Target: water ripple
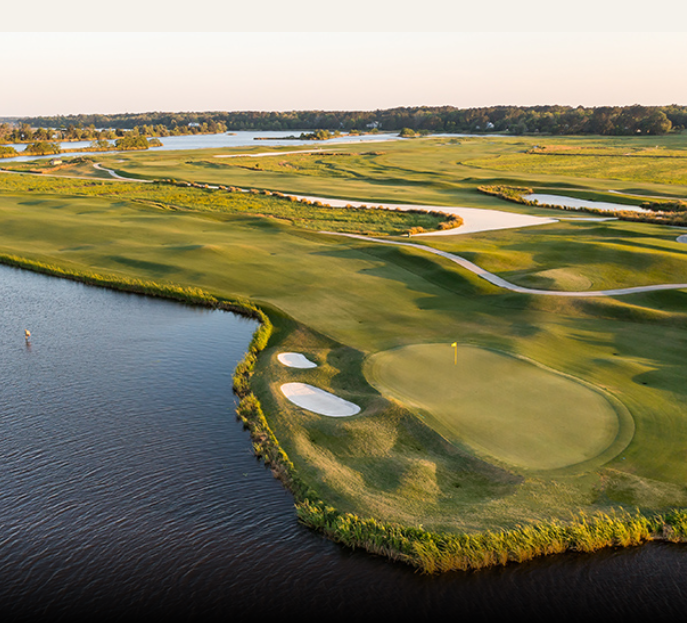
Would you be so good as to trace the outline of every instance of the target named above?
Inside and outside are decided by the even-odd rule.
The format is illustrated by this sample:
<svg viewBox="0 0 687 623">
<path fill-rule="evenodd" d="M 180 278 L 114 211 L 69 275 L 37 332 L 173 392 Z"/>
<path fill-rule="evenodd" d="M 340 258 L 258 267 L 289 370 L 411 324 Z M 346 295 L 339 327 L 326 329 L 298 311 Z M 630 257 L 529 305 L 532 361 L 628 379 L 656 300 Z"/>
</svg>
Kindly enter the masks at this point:
<svg viewBox="0 0 687 623">
<path fill-rule="evenodd" d="M 114 620 L 156 615 L 190 619 L 326 616 L 329 622 L 362 616 L 428 619 L 452 615 L 483 621 L 526 613 L 531 618 L 682 613 L 687 605 L 681 568 L 687 564 L 685 549 L 653 547 L 592 557 L 570 556 L 481 573 L 425 578 L 398 564 L 341 548 L 297 524 L 291 496 L 251 454 L 249 436 L 232 414 L 231 374 L 248 343 L 256 323 L 220 312 L 199 310 L 154 299 L 111 292 L 0 267 L 0 522 L 0 612 L 3 621 L 97 617 Z M 31 347 L 24 344 L 24 328 L 32 330 Z"/>
</svg>

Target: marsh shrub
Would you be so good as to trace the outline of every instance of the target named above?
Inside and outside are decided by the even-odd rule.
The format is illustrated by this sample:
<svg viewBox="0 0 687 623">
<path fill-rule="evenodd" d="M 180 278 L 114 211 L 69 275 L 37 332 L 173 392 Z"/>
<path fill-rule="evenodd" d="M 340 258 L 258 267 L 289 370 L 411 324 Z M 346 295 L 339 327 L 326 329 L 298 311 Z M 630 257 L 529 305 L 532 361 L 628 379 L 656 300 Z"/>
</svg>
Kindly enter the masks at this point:
<svg viewBox="0 0 687 623">
<path fill-rule="evenodd" d="M 641 204 L 642 208 L 657 212 L 683 212 L 687 211 L 687 202 L 680 200 L 675 201 L 665 202 L 645 202 Z"/>
</svg>

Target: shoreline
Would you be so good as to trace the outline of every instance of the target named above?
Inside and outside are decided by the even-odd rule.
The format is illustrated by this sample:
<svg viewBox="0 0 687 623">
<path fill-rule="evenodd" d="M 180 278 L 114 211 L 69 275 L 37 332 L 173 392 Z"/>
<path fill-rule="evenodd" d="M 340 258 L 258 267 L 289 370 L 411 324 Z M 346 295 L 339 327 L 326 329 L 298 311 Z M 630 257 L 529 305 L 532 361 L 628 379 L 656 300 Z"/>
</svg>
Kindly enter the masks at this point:
<svg viewBox="0 0 687 623">
<path fill-rule="evenodd" d="M 614 547 L 631 547 L 654 541 L 673 543 L 687 543 L 687 509 L 678 509 L 646 516 L 642 515 L 596 513 L 591 516 L 580 514 L 565 523 L 557 521 L 535 523 L 509 530 L 489 531 L 472 534 L 460 533 L 430 532 L 416 526 L 405 526 L 337 511 L 324 501 L 299 477 L 293 464 L 272 431 L 250 383 L 258 356 L 266 346 L 273 330 L 272 322 L 264 310 L 248 301 L 222 301 L 199 289 L 177 286 L 165 286 L 151 282 L 70 270 L 6 254 L 0 254 L 1 264 L 85 283 L 93 286 L 152 296 L 239 313 L 256 319 L 259 323 L 244 357 L 234 371 L 233 390 L 239 399 L 236 414 L 250 432 L 254 452 L 293 495 L 297 519 L 305 526 L 350 549 L 362 549 L 368 553 L 406 564 L 425 574 L 431 575 L 459 570 L 476 570 L 522 562 L 549 555 L 570 552 L 590 553 Z"/>
</svg>

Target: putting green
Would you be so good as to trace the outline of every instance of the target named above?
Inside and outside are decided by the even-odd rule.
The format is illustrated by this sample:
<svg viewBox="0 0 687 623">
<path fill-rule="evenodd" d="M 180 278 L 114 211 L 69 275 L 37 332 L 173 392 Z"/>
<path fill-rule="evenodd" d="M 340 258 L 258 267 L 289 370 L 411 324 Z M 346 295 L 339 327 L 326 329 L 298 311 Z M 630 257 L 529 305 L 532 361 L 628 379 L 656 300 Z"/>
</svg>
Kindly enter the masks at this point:
<svg viewBox="0 0 687 623">
<path fill-rule="evenodd" d="M 450 440 L 468 445 L 476 452 L 520 468 L 536 470 L 561 468 L 587 461 L 603 453 L 612 445 L 621 428 L 618 414 L 612 404 L 600 393 L 570 378 L 512 356 L 472 346 L 459 345 L 457 349 L 448 344 L 417 344 L 378 353 L 368 359 L 365 371 L 369 381 L 383 393 L 409 406 L 422 409 L 428 424 Z"/>
</svg>

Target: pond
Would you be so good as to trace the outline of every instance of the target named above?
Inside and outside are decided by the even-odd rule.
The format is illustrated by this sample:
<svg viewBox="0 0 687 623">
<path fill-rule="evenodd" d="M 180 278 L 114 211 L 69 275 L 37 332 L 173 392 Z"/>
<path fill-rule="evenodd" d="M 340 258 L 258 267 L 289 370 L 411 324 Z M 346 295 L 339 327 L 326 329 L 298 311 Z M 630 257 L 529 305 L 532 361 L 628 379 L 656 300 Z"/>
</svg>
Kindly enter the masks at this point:
<svg viewBox="0 0 687 623">
<path fill-rule="evenodd" d="M 534 193 L 525 195 L 522 197 L 529 201 L 536 201 L 541 204 L 557 205 L 574 209 L 590 209 L 615 212 L 620 211 L 630 211 L 646 213 L 650 211 L 635 205 L 622 204 L 609 202 L 602 202 L 557 195 Z"/>
<path fill-rule="evenodd" d="M 252 453 L 249 436 L 236 419 L 231 377 L 257 324 L 229 313 L 201 309 L 149 297 L 120 293 L 0 266 L 0 612 L 4 621 L 90 617 L 172 616 L 189 619 L 280 616 L 324 616 L 329 622 L 365 616 L 421 620 L 450 615 L 485 620 L 526 615 L 549 620 L 560 617 L 589 616 L 683 615 L 687 600 L 683 569 L 687 562 L 687 548 L 659 544 L 592 555 L 568 555 L 474 573 L 453 573 L 436 577 L 423 576 L 402 565 L 339 546 L 304 528 L 296 521 L 292 497 Z"/>
</svg>

